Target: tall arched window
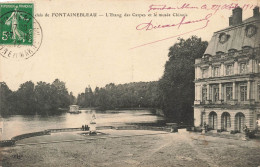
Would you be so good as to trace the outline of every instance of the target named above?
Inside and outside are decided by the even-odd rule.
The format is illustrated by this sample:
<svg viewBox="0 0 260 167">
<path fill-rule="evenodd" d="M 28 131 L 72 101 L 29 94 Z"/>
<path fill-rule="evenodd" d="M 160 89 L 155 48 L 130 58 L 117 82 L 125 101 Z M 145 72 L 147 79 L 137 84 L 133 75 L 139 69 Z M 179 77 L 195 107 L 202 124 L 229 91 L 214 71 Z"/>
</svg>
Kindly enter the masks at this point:
<svg viewBox="0 0 260 167">
<path fill-rule="evenodd" d="M 213 129 L 217 129 L 217 116 L 216 112 L 213 111 L 209 113 L 209 127 Z"/>
<path fill-rule="evenodd" d="M 240 132 L 242 132 L 245 124 L 245 115 L 242 113 L 240 112 L 236 114 L 235 117 L 235 129 L 239 131 Z"/>
<path fill-rule="evenodd" d="M 222 112 L 221 119 L 221 129 L 225 131 L 227 131 L 229 127 L 230 129 L 231 125 L 230 114 L 228 112 L 224 112 L 223 114 Z"/>
</svg>

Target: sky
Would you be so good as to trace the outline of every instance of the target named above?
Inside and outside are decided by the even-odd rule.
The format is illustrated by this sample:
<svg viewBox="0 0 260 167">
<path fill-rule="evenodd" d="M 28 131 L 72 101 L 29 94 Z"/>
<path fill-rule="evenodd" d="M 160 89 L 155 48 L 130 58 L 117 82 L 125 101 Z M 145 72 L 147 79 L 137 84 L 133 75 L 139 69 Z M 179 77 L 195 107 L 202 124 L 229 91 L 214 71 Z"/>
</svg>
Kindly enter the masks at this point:
<svg viewBox="0 0 260 167">
<path fill-rule="evenodd" d="M 232 15 L 232 10 L 223 8 L 231 4 L 237 3 L 241 6 L 248 4 L 257 5 L 257 0 L 244 1 L 240 0 L 171 0 L 167 1 L 147 0 L 80 0 L 76 1 L 70 0 L 39 0 L 34 2 L 34 8 L 35 18 L 39 23 L 42 28 L 43 37 L 41 46 L 34 56 L 26 60 L 7 59 L 0 56 L 0 81 L 6 82 L 10 89 L 17 90 L 20 84 L 30 80 L 35 83 L 42 81 L 51 83 L 57 78 L 65 82 L 68 90 L 73 92 L 74 95 L 84 91 L 86 87 L 91 86 L 93 90 L 97 86 L 102 87 L 109 83 L 119 84 L 124 83 L 144 81 L 157 81 L 163 74 L 164 66 L 168 58 L 168 53 L 169 49 L 177 40 L 180 37 L 185 39 L 195 35 L 205 40 L 209 41 L 214 32 L 229 26 L 228 25 L 228 18 Z M 98 17 L 63 17 L 61 13 L 97 13 Z M 180 7 L 185 3 L 197 8 L 175 9 L 162 9 L 162 6 L 174 8 Z M 252 9 L 245 9 L 243 12 L 243 19 L 251 17 L 253 13 Z M 178 25 L 185 15 L 184 22 L 190 21 L 194 23 Z M 210 8 L 213 5 L 220 5 L 219 11 L 215 11 Z M 174 26 L 162 28 L 155 28 L 159 25 L 174 25 Z M 151 5 L 162 5 L 156 6 L 149 11 Z M 152 23 L 153 27 L 150 25 L 146 31 L 148 23 Z M 202 8 L 203 5 L 207 5 L 207 9 Z M 164 16 L 159 16 L 159 14 L 164 14 Z M 210 16 L 207 20 L 206 15 Z M 50 16 L 46 17 L 46 13 Z M 128 14 L 131 16 L 124 16 Z"/>
</svg>

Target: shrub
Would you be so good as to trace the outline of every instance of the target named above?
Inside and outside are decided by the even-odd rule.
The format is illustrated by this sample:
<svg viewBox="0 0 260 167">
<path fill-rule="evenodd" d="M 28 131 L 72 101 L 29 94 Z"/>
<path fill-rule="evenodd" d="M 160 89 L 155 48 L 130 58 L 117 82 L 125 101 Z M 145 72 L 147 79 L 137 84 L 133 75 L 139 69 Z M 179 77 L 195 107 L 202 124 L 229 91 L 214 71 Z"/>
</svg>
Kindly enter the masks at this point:
<svg viewBox="0 0 260 167">
<path fill-rule="evenodd" d="M 236 130 L 232 130 L 231 129 L 230 134 L 235 134 L 239 132 Z"/>
<path fill-rule="evenodd" d="M 202 132 L 202 128 L 200 127 L 195 127 L 194 130 L 194 132 Z"/>
<path fill-rule="evenodd" d="M 252 130 L 249 130 L 245 131 L 246 136 L 250 138 L 254 138 L 256 133 L 256 131 L 255 130 L 251 131 Z"/>
</svg>

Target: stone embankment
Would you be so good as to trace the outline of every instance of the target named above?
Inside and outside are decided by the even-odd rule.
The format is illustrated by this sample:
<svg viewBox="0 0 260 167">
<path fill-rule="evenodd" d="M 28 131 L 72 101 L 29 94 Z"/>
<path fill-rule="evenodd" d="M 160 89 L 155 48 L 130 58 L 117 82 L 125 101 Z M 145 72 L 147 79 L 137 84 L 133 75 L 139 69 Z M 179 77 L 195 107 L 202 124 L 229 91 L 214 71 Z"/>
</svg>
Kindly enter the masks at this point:
<svg viewBox="0 0 260 167">
<path fill-rule="evenodd" d="M 65 132 L 76 131 L 80 131 L 83 129 L 81 128 L 64 128 L 60 129 L 49 129 L 42 131 L 30 133 L 28 133 L 16 136 L 11 138 L 11 140 L 4 140 L 0 141 L 0 147 L 6 147 L 15 145 L 16 141 L 21 140 L 27 138 L 38 136 L 49 135 L 52 133 Z M 172 128 L 168 127 L 160 127 L 144 126 L 140 126 L 134 125 L 132 126 L 122 126 L 118 127 L 110 126 L 102 126 L 95 128 L 98 130 L 110 129 L 123 130 L 146 130 L 161 131 L 165 131 L 170 132 Z"/>
<path fill-rule="evenodd" d="M 11 140 L 1 140 L 0 143 L 0 147 L 14 146 L 12 145 L 14 145 L 16 141 L 21 140 L 27 138 L 38 136 L 49 135 L 52 133 L 63 132 L 75 131 L 79 131 L 83 129 L 80 128 L 64 128 L 60 129 L 50 129 L 42 131 L 35 132 L 29 133 L 24 134 L 16 136 L 11 138 Z"/>
</svg>

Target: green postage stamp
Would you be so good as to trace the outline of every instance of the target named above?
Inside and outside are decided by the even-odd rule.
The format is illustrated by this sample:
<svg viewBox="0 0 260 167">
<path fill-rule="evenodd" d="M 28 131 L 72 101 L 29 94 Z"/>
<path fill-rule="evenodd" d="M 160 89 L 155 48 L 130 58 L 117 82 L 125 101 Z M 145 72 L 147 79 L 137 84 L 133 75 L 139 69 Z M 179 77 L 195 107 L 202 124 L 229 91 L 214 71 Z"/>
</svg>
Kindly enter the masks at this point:
<svg viewBox="0 0 260 167">
<path fill-rule="evenodd" d="M 39 49 L 41 45 L 43 36 L 42 29 L 39 22 L 34 18 L 34 3 L 0 3 L 0 55 L 5 58 L 15 60 L 20 60 L 27 59 L 33 56 Z"/>
<path fill-rule="evenodd" d="M 34 13 L 34 5 L 31 3 L 0 3 L 0 36 L 1 34 L 0 43 L 2 45 L 15 45 L 13 44 L 22 45 L 33 45 L 34 33 L 34 21 L 33 17 Z"/>
</svg>

